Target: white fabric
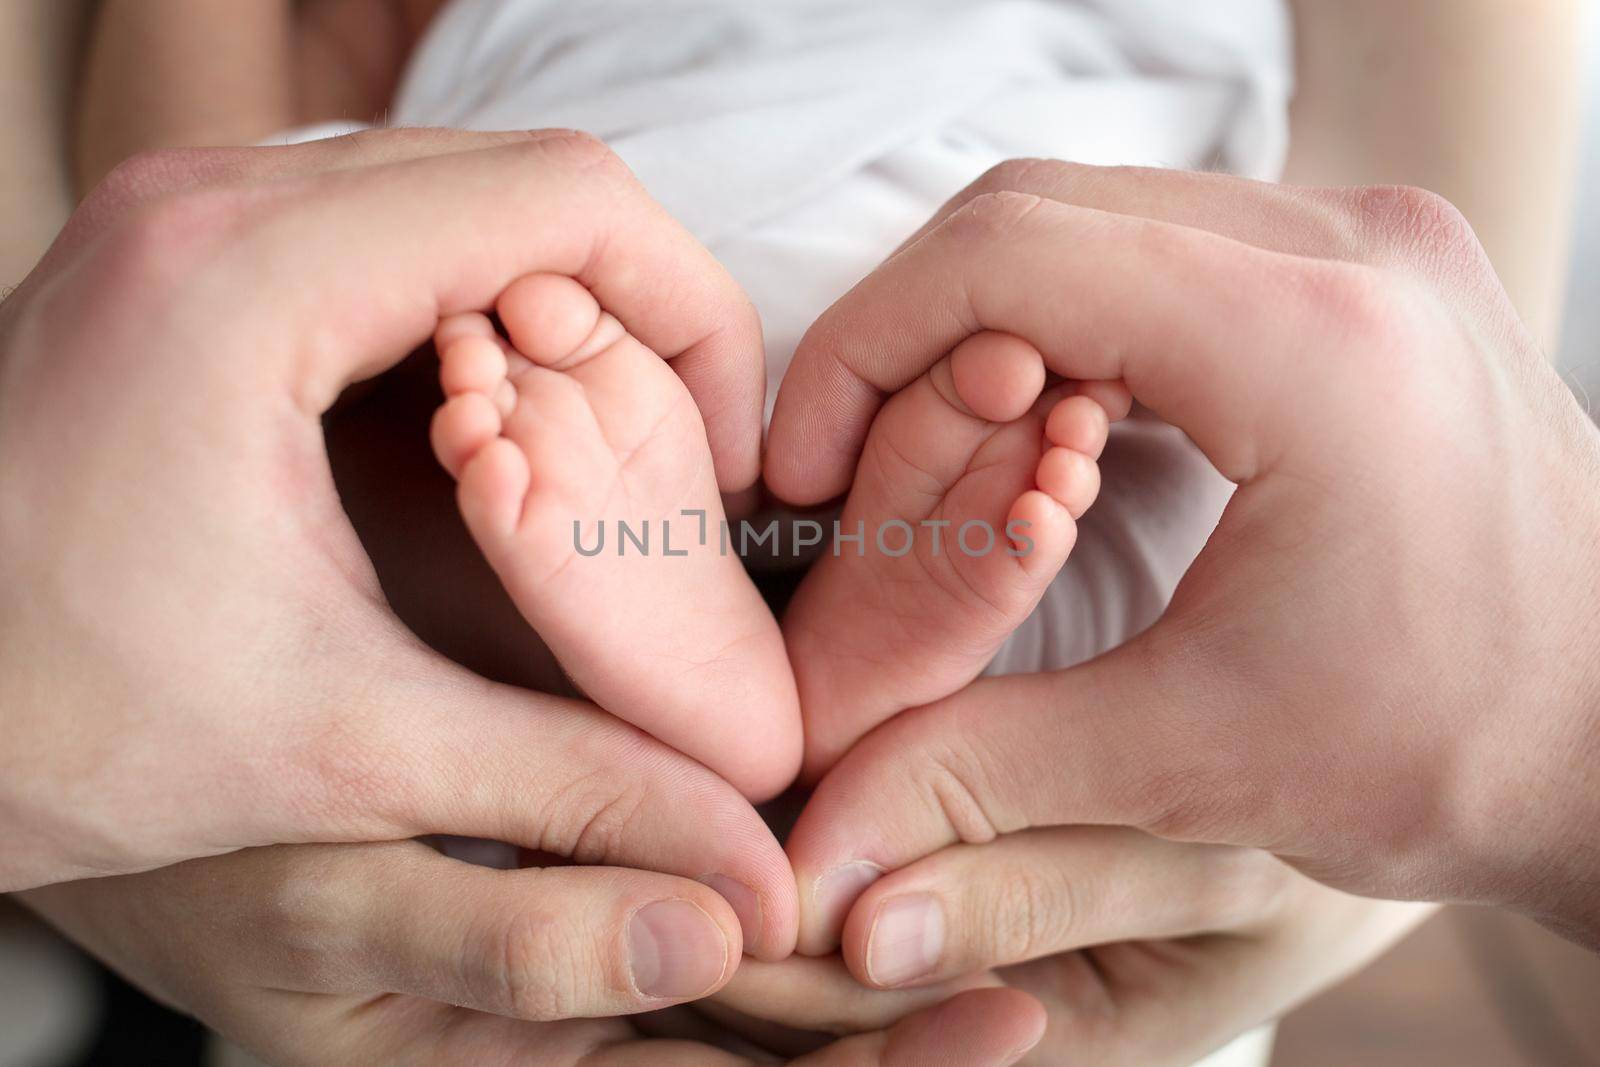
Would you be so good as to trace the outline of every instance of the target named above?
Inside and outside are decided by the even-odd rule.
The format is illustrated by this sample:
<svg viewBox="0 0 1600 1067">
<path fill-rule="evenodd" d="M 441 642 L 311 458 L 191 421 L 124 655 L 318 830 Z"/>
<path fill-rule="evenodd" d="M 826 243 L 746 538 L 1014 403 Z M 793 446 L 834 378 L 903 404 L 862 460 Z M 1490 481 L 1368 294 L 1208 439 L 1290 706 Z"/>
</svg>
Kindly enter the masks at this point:
<svg viewBox="0 0 1600 1067">
<path fill-rule="evenodd" d="M 390 122 L 486 129 L 571 126 L 599 135 L 632 167 L 647 189 L 717 255 L 754 299 L 766 331 L 770 402 L 804 328 L 951 196 L 995 162 L 1020 156 L 1228 171 L 1266 179 L 1278 176 L 1286 144 L 1291 51 L 1286 11 L 1274 0 L 454 0 L 430 31 L 408 68 Z M 1084 523 L 1073 561 L 990 669 L 1001 673 L 1061 667 L 1081 661 L 1152 623 L 1212 527 L 1230 490 L 1178 433 L 1152 424 L 1120 426 L 1106 457 L 1106 494 Z M 1265 1062 L 1271 1031 L 1259 1031 L 1206 1061 L 1206 1067 L 1242 1067 Z"/>
<path fill-rule="evenodd" d="M 1015 156 L 1047 156 L 1084 162 L 1220 169 L 1256 177 L 1275 178 L 1284 157 L 1291 76 L 1288 16 L 1276 0 L 768 0 L 457 0 L 440 15 L 411 62 L 391 114 L 393 124 L 491 129 L 571 125 L 602 137 L 628 162 L 649 191 L 721 259 L 756 302 L 766 330 L 770 404 L 798 339 L 810 322 L 952 195 L 993 163 Z M 1214 522 L 1228 491 L 1169 429 L 1121 427 L 1108 457 L 1107 493 L 1085 524 L 1073 564 L 990 670 L 1007 672 L 1065 666 L 1105 649 L 1152 622 Z M 1141 490 L 1181 468 L 1190 472 L 1180 499 Z M 296 139 L 347 131 L 344 125 L 301 132 Z"/>
<path fill-rule="evenodd" d="M 1110 0 L 1074 3 L 1022 0 L 458 0 L 445 10 L 413 59 L 391 114 L 394 124 L 492 128 L 571 126 L 599 135 L 626 160 L 650 191 L 733 271 L 763 314 L 773 390 L 800 335 L 814 317 L 926 219 L 935 207 L 993 163 L 1012 156 L 1043 155 L 1088 162 L 1219 168 L 1253 176 L 1275 177 L 1285 149 L 1289 51 L 1286 19 L 1276 0 Z"/>
</svg>

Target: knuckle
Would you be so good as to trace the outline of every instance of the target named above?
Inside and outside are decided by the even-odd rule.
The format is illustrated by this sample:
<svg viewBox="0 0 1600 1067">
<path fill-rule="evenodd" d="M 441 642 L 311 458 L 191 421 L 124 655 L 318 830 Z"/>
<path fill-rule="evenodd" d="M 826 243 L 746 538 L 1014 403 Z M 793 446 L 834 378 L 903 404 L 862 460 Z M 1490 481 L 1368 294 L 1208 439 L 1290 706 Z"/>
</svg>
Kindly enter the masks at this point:
<svg viewBox="0 0 1600 1067">
<path fill-rule="evenodd" d="M 220 249 L 239 218 L 240 203 L 237 194 L 223 189 L 193 189 L 161 196 L 132 209 L 114 226 L 104 245 L 102 264 L 109 273 L 109 283 L 119 289 L 130 286 L 143 292 L 176 284 Z"/>
<path fill-rule="evenodd" d="M 979 928 L 989 931 L 991 964 L 1000 965 L 1031 960 L 1059 950 L 1078 923 L 1079 907 L 1069 882 L 1040 872 L 1019 867 L 1007 870 L 995 893 L 986 905 L 987 911 Z"/>
<path fill-rule="evenodd" d="M 970 189 L 976 195 L 1008 191 L 1029 191 L 1042 183 L 1041 178 L 1050 179 L 1061 173 L 1071 172 L 1075 165 L 1049 159 L 1026 157 L 1006 160 L 992 166 L 980 176 Z"/>
<path fill-rule="evenodd" d="M 1376 186 L 1354 189 L 1348 194 L 1350 214 L 1354 215 L 1368 259 L 1391 265 L 1398 271 L 1415 276 L 1466 280 L 1493 277 L 1493 268 L 1467 217 L 1452 203 L 1437 193 L 1411 186 Z"/>
<path fill-rule="evenodd" d="M 632 172 L 615 152 L 598 136 L 582 130 L 564 129 L 542 131 L 537 139 L 528 143 L 537 150 L 554 155 L 566 165 L 586 175 L 633 181 Z"/>
<path fill-rule="evenodd" d="M 485 999 L 513 1017 L 538 1021 L 553 1021 L 572 1017 L 583 1005 L 578 974 L 584 970 L 586 951 L 572 936 L 570 929 L 555 916 L 535 910 L 518 910 L 494 927 L 483 959 L 489 963 Z"/>
<path fill-rule="evenodd" d="M 92 189 L 87 200 L 94 206 L 103 209 L 123 208 L 160 196 L 194 181 L 214 152 L 202 149 L 163 148 L 139 152 L 121 161 Z"/>
<path fill-rule="evenodd" d="M 1218 824 L 1216 803 L 1208 798 L 1196 775 L 1189 771 L 1169 771 L 1152 778 L 1151 795 L 1161 798 L 1146 817 L 1140 821 L 1141 827 L 1155 836 L 1172 840 L 1192 840 L 1204 835 L 1204 828 Z"/>
<path fill-rule="evenodd" d="M 974 197 L 952 214 L 945 224 L 947 231 L 960 242 L 980 244 L 1005 240 L 1027 224 L 1028 220 L 1047 201 L 1039 195 L 1004 189 L 985 193 Z"/>
<path fill-rule="evenodd" d="M 1422 188 L 1399 185 L 1382 185 L 1358 188 L 1351 193 L 1351 209 L 1368 233 L 1379 240 L 1410 246 L 1441 247 L 1477 246 L 1477 242 L 1471 226 L 1463 214 L 1446 197 Z"/>
<path fill-rule="evenodd" d="M 987 843 L 1006 833 L 1023 828 L 1023 822 L 1000 816 L 995 806 L 994 774 L 979 744 L 971 740 L 958 715 L 951 711 L 940 710 L 945 720 L 931 734 L 940 740 L 925 753 L 926 757 L 911 764 L 911 773 L 920 780 L 920 790 L 928 799 L 929 807 L 941 812 L 956 838 L 965 843 Z"/>
<path fill-rule="evenodd" d="M 546 807 L 549 816 L 539 845 L 543 850 L 568 857 L 582 864 L 598 864 L 619 859 L 629 851 L 628 843 L 637 837 L 641 819 L 652 806 L 648 802 L 650 789 L 639 781 L 617 782 L 613 774 L 599 770 L 577 777 L 559 788 Z"/>
<path fill-rule="evenodd" d="M 324 868 L 318 864 L 281 863 L 261 875 L 261 882 L 239 895 L 261 901 L 260 910 L 252 919 L 261 941 L 273 945 L 285 978 L 311 989 L 332 989 L 346 976 L 348 959 L 357 954 L 356 943 L 363 925 L 359 902 L 345 887 L 326 877 Z M 375 858 L 380 851 L 401 847 L 393 845 L 371 846 Z"/>
</svg>

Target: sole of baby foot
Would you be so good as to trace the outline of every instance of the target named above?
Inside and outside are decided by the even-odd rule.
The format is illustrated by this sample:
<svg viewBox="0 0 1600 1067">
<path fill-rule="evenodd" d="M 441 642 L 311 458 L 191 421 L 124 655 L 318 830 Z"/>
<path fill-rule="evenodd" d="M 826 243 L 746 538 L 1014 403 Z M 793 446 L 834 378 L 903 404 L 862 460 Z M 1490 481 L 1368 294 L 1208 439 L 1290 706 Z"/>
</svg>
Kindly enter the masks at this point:
<svg viewBox="0 0 1600 1067">
<path fill-rule="evenodd" d="M 1098 460 L 1111 420 L 1103 406 L 1068 383 L 1045 390 L 1044 360 L 1031 344 L 1006 334 L 984 333 L 970 338 L 918 380 L 888 401 L 872 426 L 840 522 L 842 532 L 861 541 L 839 542 L 806 575 L 784 619 L 784 631 L 799 688 L 806 732 L 802 778 L 814 782 L 861 736 L 899 711 L 945 697 L 978 676 L 1007 636 L 1024 621 L 1072 551 L 1078 520 L 1099 491 Z"/>
<path fill-rule="evenodd" d="M 777 624 L 734 553 L 724 551 L 717 533 L 724 516 L 703 425 L 688 391 L 669 366 L 601 308 L 589 291 L 569 277 L 536 274 L 513 283 L 496 305 L 506 338 L 481 315 L 440 325 L 441 381 L 446 397 L 432 424 L 432 444 L 442 465 L 458 478 L 458 502 L 467 527 L 520 610 L 555 653 L 576 685 L 601 706 L 709 766 L 754 800 L 784 789 L 798 766 L 801 744 L 797 697 Z"/>
</svg>

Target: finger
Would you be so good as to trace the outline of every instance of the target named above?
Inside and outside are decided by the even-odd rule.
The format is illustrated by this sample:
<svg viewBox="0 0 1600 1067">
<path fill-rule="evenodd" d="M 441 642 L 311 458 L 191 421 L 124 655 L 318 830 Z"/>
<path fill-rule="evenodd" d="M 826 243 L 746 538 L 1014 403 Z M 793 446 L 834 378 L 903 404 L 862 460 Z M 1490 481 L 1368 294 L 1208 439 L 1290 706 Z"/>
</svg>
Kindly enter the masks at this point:
<svg viewBox="0 0 1600 1067">
<path fill-rule="evenodd" d="M 1010 422 L 1027 414 L 1044 390 L 1046 376 L 1042 358 L 1032 347 L 1016 338 L 999 334 L 982 333 L 974 335 L 956 347 L 947 360 L 935 366 L 944 368 L 951 388 L 940 391 L 947 398 L 953 398 L 952 406 L 978 418 L 996 422 Z"/>
<path fill-rule="evenodd" d="M 291 846 L 251 850 L 129 876 L 114 899 L 80 882 L 43 891 L 33 901 L 41 910 L 81 931 L 114 961 L 120 957 L 123 931 L 138 928 L 152 902 L 183 901 L 183 913 L 208 915 L 230 938 L 229 965 L 254 986 L 293 993 L 368 996 L 402 993 L 530 1021 L 596 1017 L 650 1010 L 707 994 L 723 985 L 737 964 L 741 938 L 737 918 L 718 895 L 697 882 L 649 872 L 609 868 L 491 869 L 455 861 L 416 841 L 368 845 Z"/>
<path fill-rule="evenodd" d="M 207 1026 L 270 1064 L 382 1064 L 386 1067 L 475 1067 L 480 1064 L 517 1063 L 540 1067 L 578 1067 L 598 1045 L 637 1040 L 630 1016 L 550 1022 L 536 1022 L 408 996 L 361 997 L 295 993 L 247 986 L 227 989 L 225 1003 L 207 1005 L 200 1017 Z"/>
<path fill-rule="evenodd" d="M 1361 237 L 1346 201 L 1351 190 L 1306 188 L 1252 180 L 1219 173 L 1139 167 L 1103 167 L 1046 159 L 1018 159 L 998 164 L 949 200 L 900 248 L 911 246 L 977 197 L 1003 192 L 1031 194 L 1061 203 L 1115 214 L 1139 217 L 1205 230 L 1266 249 L 1299 256 L 1356 260 L 1361 252 Z"/>
<path fill-rule="evenodd" d="M 1047 1021 L 1036 999 L 1015 990 L 1001 988 L 970 991 L 910 1016 L 886 1030 L 850 1037 L 792 1061 L 795 1067 L 1010 1067 L 1025 1056 L 1042 1038 Z M 585 1067 L 744 1067 L 754 1062 L 742 1055 L 718 1053 L 702 1043 L 652 1041 L 618 1045 L 602 1050 L 585 1060 Z"/>
<path fill-rule="evenodd" d="M 1037 1000 L 1028 995 L 1009 989 L 973 990 L 908 1018 L 886 1031 L 849 1038 L 796 1061 L 796 1067 L 1009 1067 L 1023 1058 L 1042 1038 L 1047 1020 Z"/>
<path fill-rule="evenodd" d="M 278 833 L 337 834 L 340 840 L 382 840 L 438 833 L 490 839 L 567 857 L 584 864 L 634 867 L 692 878 L 724 895 L 742 921 L 745 951 L 763 958 L 781 958 L 791 951 L 797 919 L 793 880 L 787 859 L 767 826 L 738 791 L 706 768 L 592 705 L 488 682 L 427 651 L 413 651 L 387 663 L 373 662 L 374 676 L 350 678 L 318 705 L 333 709 L 324 726 L 283 753 L 279 764 L 293 771 L 279 775 L 283 809 L 298 816 L 296 827 L 278 827 Z"/>
<path fill-rule="evenodd" d="M 748 1067 L 780 1061 L 709 1023 L 686 1020 L 681 1008 L 638 1017 L 637 1032 L 620 1019 L 535 1023 L 406 998 L 385 998 L 352 1004 L 349 998 L 333 1001 L 326 1010 L 315 998 L 280 999 L 271 1012 L 256 1011 L 242 1020 L 229 1020 L 225 1031 L 276 1062 L 378 1062 L 401 1065 L 524 1063 L 537 1067 Z M 997 989 L 975 1001 L 970 994 L 916 1014 L 887 1033 L 864 1035 L 830 1045 L 795 1062 L 802 1067 L 1010 1067 L 1037 1045 L 1046 1021 L 1036 999 L 1013 990 Z"/>
<path fill-rule="evenodd" d="M 1110 420 L 1105 408 L 1088 396 L 1077 394 L 1055 403 L 1047 417 L 1045 435 L 1050 444 L 1071 449 L 1091 460 L 1099 459 L 1109 438 Z"/>
<path fill-rule="evenodd" d="M 557 130 L 489 132 L 439 128 L 411 128 L 367 131 L 291 145 L 263 147 L 205 147 L 162 149 L 141 153 L 125 160 L 91 190 L 51 248 L 50 257 L 65 257 L 132 212 L 159 199 L 211 186 L 312 177 L 318 174 L 485 148 L 531 138 L 569 135 L 571 131 Z"/>
<path fill-rule="evenodd" d="M 711 998 L 698 1003 L 695 1008 L 739 1030 L 742 1020 L 758 1020 L 795 1030 L 842 1036 L 886 1028 L 910 1014 L 932 1006 L 968 989 L 998 987 L 999 981 L 992 973 L 964 973 L 946 982 L 898 990 L 864 989 L 838 956 L 820 957 L 793 956 L 777 962 L 745 960 L 730 982 Z"/>
<path fill-rule="evenodd" d="M 1133 399 L 1125 383 L 1118 381 L 1087 381 L 1076 384 L 1076 393 L 1092 400 L 1105 411 L 1109 420 L 1113 422 L 1119 421 L 1129 416 L 1132 408 Z"/>
<path fill-rule="evenodd" d="M 968 335 L 984 330 L 1016 334 L 1040 349 L 1050 370 L 1070 379 L 1124 380 L 1135 398 L 1187 432 L 1227 476 L 1243 482 L 1270 464 L 1294 426 L 1285 399 L 1331 385 L 1316 378 L 1326 363 L 1285 355 L 1303 353 L 1307 336 L 1349 337 L 1393 312 L 1387 289 L 1364 267 L 1270 251 L 1198 228 L 1087 209 L 1025 194 L 995 193 L 971 200 L 856 286 L 818 319 L 802 340 L 778 397 L 769 438 L 766 480 L 779 496 L 802 505 L 836 496 L 846 488 L 871 420 L 885 396 L 903 387 Z"/>
<path fill-rule="evenodd" d="M 1070 823 L 1131 826 L 1175 837 L 1177 827 L 1217 843 L 1254 844 L 1228 835 L 1265 833 L 1261 827 L 1219 826 L 1225 812 L 1271 810 L 1264 796 L 1257 807 L 1242 793 L 1271 787 L 1233 774 L 1227 728 L 1183 708 L 1165 678 L 1173 668 L 1155 652 L 1150 633 L 1070 671 L 980 680 L 948 701 L 904 713 L 864 738 L 820 783 L 786 843 L 801 895 L 800 951 L 813 956 L 833 951 L 853 902 L 876 879 L 953 844 L 988 842 L 1003 834 Z"/>
<path fill-rule="evenodd" d="M 794 1060 L 795 1067 L 1010 1067 L 1035 1046 L 1045 1030 L 1045 1015 L 1035 999 L 1010 988 L 969 992 L 909 1017 L 885 1032 L 863 1033 Z M 726 1053 L 694 1040 L 649 1040 L 606 1045 L 581 1058 L 585 1067 L 747 1067 L 757 1061 L 738 1053 Z"/>
<path fill-rule="evenodd" d="M 919 235 L 978 195 L 1008 189 L 1096 210 L 1153 219 L 1203 230 L 1285 254 L 1391 267 L 1436 282 L 1441 297 L 1481 313 L 1492 307 L 1513 315 L 1482 247 L 1462 213 L 1442 197 L 1423 189 L 1402 186 L 1310 187 L 1255 181 L 1224 174 L 1135 167 L 1102 168 L 1051 160 L 1014 160 L 997 166 L 947 203 Z"/>
<path fill-rule="evenodd" d="M 1460 293 L 1464 299 L 1487 299 L 1489 306 L 1500 303 L 1490 272 L 1462 269 L 1483 262 L 1484 253 L 1461 214 L 1443 198 L 1421 189 L 1392 186 L 1318 188 L 1257 181 L 1219 173 L 1136 167 L 1101 167 L 1044 159 L 1020 159 L 999 164 L 948 201 L 903 247 L 908 247 L 977 197 L 1005 191 L 1035 195 L 1064 204 L 1195 228 L 1284 254 L 1374 265 L 1392 265 L 1434 280 L 1451 280 L 1443 289 Z"/>
<path fill-rule="evenodd" d="M 851 973 L 865 984 L 882 989 L 915 986 L 1113 941 L 1169 939 L 1254 926 L 1275 920 L 1287 886 L 1298 877 L 1265 852 L 1231 847 L 1177 844 L 1123 828 L 1071 827 L 1020 831 L 985 845 L 954 845 L 886 876 L 867 889 L 852 909 L 844 927 L 842 948 Z"/>
<path fill-rule="evenodd" d="M 699 882 L 639 870 L 572 866 L 501 871 L 455 861 L 417 843 L 382 846 L 327 846 L 318 860 L 315 900 L 340 903 L 329 911 L 342 929 L 322 931 L 335 956 L 307 975 L 310 992 L 401 992 L 521 1019 L 550 1020 L 634 1013 L 700 997 L 724 985 L 737 964 L 741 938 L 737 916 L 720 896 Z"/>
<path fill-rule="evenodd" d="M 1006 968 L 1006 983 L 1039 997 L 1053 1023 L 1024 1063 L 1046 1067 L 1065 1062 L 1093 1067 L 1116 1067 L 1132 1063 L 1154 1067 L 1186 1067 L 1266 1020 L 1274 1019 L 1361 968 L 1432 913 L 1432 905 L 1370 901 L 1305 884 L 1315 898 L 1295 902 L 1292 918 L 1255 933 L 1163 942 L 1156 951 L 1147 941 L 1126 941 Z M 1253 1058 L 1240 1055 L 1241 1061 L 1264 1061 L 1268 1042 L 1259 1035 L 1241 1042 L 1261 1051 Z"/>
<path fill-rule="evenodd" d="M 812 1051 L 827 1042 L 827 1038 L 814 1036 L 809 1042 L 791 1053 L 778 1045 L 750 1039 L 724 1026 L 699 1010 L 707 1001 L 698 1002 L 637 1016 L 629 1020 L 641 1035 L 648 1038 L 695 1042 L 747 1057 L 756 1062 L 775 1062 L 786 1056 Z"/>
<path fill-rule="evenodd" d="M 528 273 L 568 274 L 582 283 L 642 341 L 672 363 L 701 408 L 722 488 L 742 490 L 757 476 L 764 373 L 759 322 L 751 304 L 722 266 L 655 202 L 605 146 L 586 136 L 565 133 L 518 139 L 478 149 L 327 172 L 262 188 L 233 186 L 198 194 L 195 202 L 170 206 L 171 224 L 222 215 L 215 239 L 228 238 L 218 256 L 239 262 L 241 278 L 257 275 L 260 263 L 295 263 L 301 268 L 293 286 L 248 293 L 240 310 L 244 323 L 303 357 L 293 369 L 293 395 L 316 411 L 324 411 L 347 384 L 385 369 L 427 339 L 442 316 L 486 309 L 509 283 Z M 244 213 L 230 197 L 247 202 L 255 209 Z M 307 256 L 317 249 L 337 249 L 337 254 Z"/>
</svg>

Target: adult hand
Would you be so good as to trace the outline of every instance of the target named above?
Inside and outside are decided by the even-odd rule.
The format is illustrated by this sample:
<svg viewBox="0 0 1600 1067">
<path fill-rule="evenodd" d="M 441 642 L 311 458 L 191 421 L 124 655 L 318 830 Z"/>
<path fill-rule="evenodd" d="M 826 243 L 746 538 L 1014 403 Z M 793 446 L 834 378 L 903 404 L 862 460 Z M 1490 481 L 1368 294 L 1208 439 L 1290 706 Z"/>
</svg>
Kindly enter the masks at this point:
<svg viewBox="0 0 1600 1067">
<path fill-rule="evenodd" d="M 955 200 L 928 229 L 825 314 L 805 338 L 777 403 L 765 473 L 777 493 L 803 504 L 841 491 L 876 405 L 974 330 L 1013 331 L 1038 346 L 1055 372 L 1075 378 L 1124 378 L 1138 400 L 1185 431 L 1239 490 L 1158 624 L 1115 650 L 1071 671 L 981 681 L 946 701 L 901 715 L 871 735 L 820 786 L 789 843 L 802 891 L 803 946 L 826 945 L 838 928 L 842 890 L 958 843 L 1066 824 L 1126 824 L 1169 839 L 1267 848 L 1317 879 L 1360 893 L 1508 905 L 1600 945 L 1600 798 L 1589 785 L 1600 762 L 1600 496 L 1600 436 L 1527 336 L 1462 218 L 1437 197 L 1412 189 L 1305 190 L 1205 175 L 1025 163 L 999 168 Z"/>
<path fill-rule="evenodd" d="M 441 314 L 488 306 L 507 282 L 533 269 L 576 275 L 681 372 L 703 408 L 724 487 L 746 486 L 756 474 L 762 380 L 759 327 L 747 300 L 717 263 L 651 201 L 603 145 L 567 131 L 521 134 L 390 131 L 287 149 L 167 152 L 132 160 L 86 201 L 44 262 L 0 311 L 0 579 L 8 593 L 0 607 L 0 731 L 0 890 L 145 868 L 262 843 L 396 839 L 439 830 L 539 846 L 543 836 L 602 842 L 626 821 L 661 823 L 631 862 L 744 887 L 744 914 L 762 916 L 745 947 L 782 954 L 793 914 L 783 858 L 747 804 L 631 730 L 593 729 L 593 710 L 486 683 L 427 650 L 392 617 L 333 491 L 319 420 L 348 384 L 384 370 L 426 339 Z M 709 823 L 659 819 L 666 797 L 696 806 Z M 654 894 L 682 895 L 676 879 L 645 879 Z"/>
<path fill-rule="evenodd" d="M 1026 1062 L 1186 1064 L 1335 983 L 1382 952 L 1432 908 L 1370 901 L 1323 887 L 1260 850 L 1168 842 L 1141 832 L 1113 828 L 1063 827 L 1022 832 L 988 845 L 963 845 L 934 854 L 876 882 L 852 911 L 841 955 L 746 963 L 722 992 L 676 1011 L 710 1013 L 744 1035 L 784 1050 L 802 1048 L 784 1026 L 837 1034 L 886 1025 L 911 1008 L 941 999 L 966 983 L 1002 983 L 1034 993 L 1050 1014 L 1045 1037 Z M 1187 566 L 1202 549 L 1233 490 L 1182 433 L 1143 412 L 1117 426 L 1101 464 L 1105 485 L 1096 505 L 1080 521 L 1076 548 L 1050 596 L 1073 600 L 1075 627 L 1052 631 L 1055 663 L 1083 661 L 1155 623 Z M 895 936 L 915 927 L 916 904 L 937 896 L 951 916 L 936 952 L 927 938 Z"/>
<path fill-rule="evenodd" d="M 1175 843 L 1121 828 L 1066 827 L 1022 832 L 990 845 L 957 845 L 886 876 L 867 890 L 847 924 L 842 957 L 796 957 L 776 962 L 747 961 L 724 990 L 683 1010 L 702 1011 L 746 1037 L 785 1051 L 808 1047 L 793 1030 L 843 1034 L 882 1027 L 961 988 L 1002 984 L 1029 992 L 1043 1003 L 1050 1019 L 1043 1040 L 1022 1063 L 1186 1065 L 1250 1029 L 1281 1015 L 1370 962 L 1434 910 L 1428 905 L 1371 901 L 1323 887 L 1259 850 Z M 934 959 L 921 958 L 921 950 L 935 946 L 908 917 L 929 898 L 938 898 L 949 916 Z"/>
<path fill-rule="evenodd" d="M 602 965 L 600 983 L 548 984 L 544 976 L 573 951 L 593 952 L 592 925 L 621 940 L 623 917 L 600 893 L 578 920 L 560 905 L 559 869 L 491 870 L 451 860 L 414 841 L 371 845 L 293 846 L 248 850 L 135 875 L 62 884 L 27 893 L 28 903 L 153 994 L 199 1018 L 275 1064 L 459 1064 L 522 1063 L 540 1067 L 673 1067 L 737 1067 L 753 1060 L 694 1040 L 646 1040 L 644 1030 L 692 1033 L 657 1018 L 571 1018 L 639 1010 L 628 973 Z M 1012 990 L 977 991 L 832 1046 L 800 1062 L 819 1067 L 1006 1067 L 1038 1040 L 1044 1023 L 1036 1001 Z M 632 872 L 596 871 L 596 879 L 627 879 Z"/>
</svg>

